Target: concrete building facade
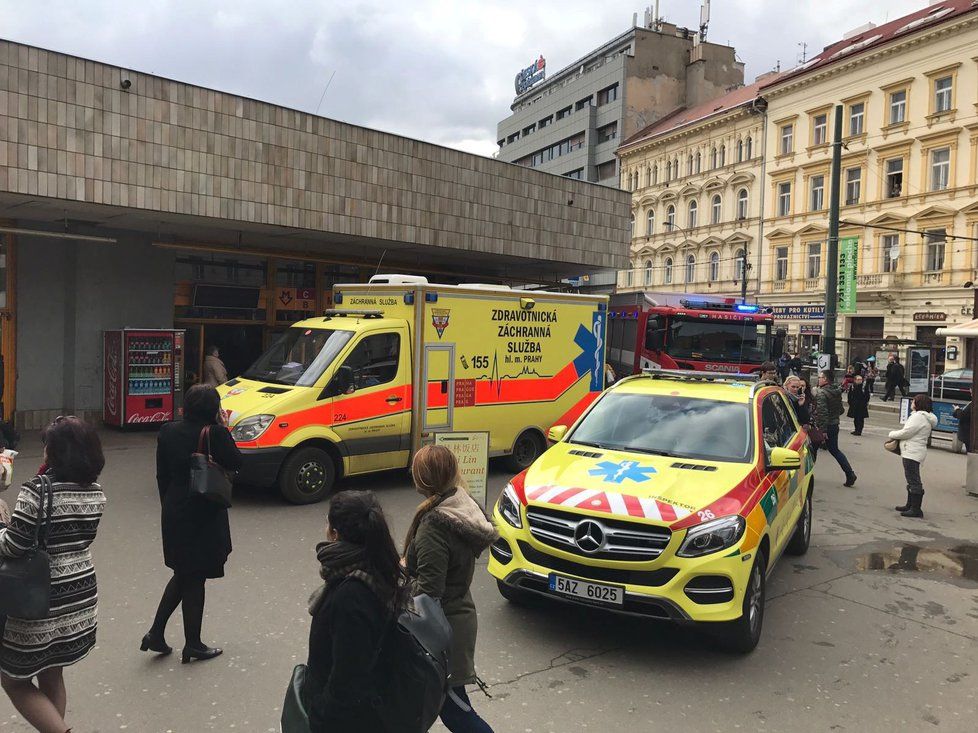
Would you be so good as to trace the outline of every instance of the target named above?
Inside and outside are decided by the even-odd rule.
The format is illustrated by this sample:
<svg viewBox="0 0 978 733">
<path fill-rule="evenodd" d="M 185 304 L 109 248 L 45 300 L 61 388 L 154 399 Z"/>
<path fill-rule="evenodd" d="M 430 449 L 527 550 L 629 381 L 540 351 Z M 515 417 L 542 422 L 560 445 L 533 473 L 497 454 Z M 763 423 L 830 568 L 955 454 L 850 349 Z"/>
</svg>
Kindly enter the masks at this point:
<svg viewBox="0 0 978 733">
<path fill-rule="evenodd" d="M 199 359 L 205 343 L 218 343 L 233 361 L 246 362 L 289 323 L 329 307 L 333 282 L 362 280 L 380 270 L 425 274 L 448 282 L 469 281 L 554 283 L 583 269 L 622 268 L 629 207 L 626 193 L 143 73 L 0 40 L 0 281 L 0 356 L 4 357 L 3 410 L 29 428 L 60 412 L 98 413 L 102 394 L 101 331 L 125 326 L 187 328 L 189 359 Z M 257 307 L 243 310 L 195 303 L 195 287 L 254 288 Z"/>
<path fill-rule="evenodd" d="M 559 175 L 615 186 L 619 185 L 619 169 L 615 152 L 622 141 L 682 105 L 694 106 L 742 85 L 744 65 L 737 61 L 732 47 L 701 41 L 698 32 L 656 20 L 647 27 L 634 27 L 514 98 L 511 115 L 498 124 L 499 159 Z"/>
</svg>

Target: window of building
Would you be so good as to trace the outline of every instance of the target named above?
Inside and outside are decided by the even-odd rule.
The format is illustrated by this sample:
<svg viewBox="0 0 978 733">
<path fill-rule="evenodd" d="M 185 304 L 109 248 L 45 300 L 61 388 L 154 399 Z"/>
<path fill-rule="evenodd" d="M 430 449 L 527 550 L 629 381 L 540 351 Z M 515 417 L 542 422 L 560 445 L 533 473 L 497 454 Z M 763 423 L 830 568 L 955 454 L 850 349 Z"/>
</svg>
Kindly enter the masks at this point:
<svg viewBox="0 0 978 733">
<path fill-rule="evenodd" d="M 783 246 L 781 247 L 777 247 L 775 253 L 776 254 L 775 261 L 776 266 L 775 271 L 776 280 L 781 281 L 787 280 L 788 276 L 788 246 Z"/>
<path fill-rule="evenodd" d="M 652 184 L 655 185 L 658 183 L 658 166 L 657 164 L 652 167 L 651 172 L 651 176 Z"/>
<path fill-rule="evenodd" d="M 616 83 L 599 91 L 597 95 L 597 105 L 599 107 L 614 101 L 618 99 L 618 93 L 619 85 Z"/>
<path fill-rule="evenodd" d="M 575 105 L 575 111 L 579 111 L 591 106 L 593 100 L 593 96 L 587 96 L 589 97 L 579 100 Z"/>
<path fill-rule="evenodd" d="M 780 151 L 781 155 L 787 155 L 793 152 L 793 124 L 782 125 L 780 132 Z"/>
<path fill-rule="evenodd" d="M 721 144 L 719 151 L 719 166 L 722 167 L 725 165 L 725 145 Z"/>
<path fill-rule="evenodd" d="M 882 258 L 882 272 L 887 273 L 896 272 L 898 263 L 899 253 L 899 234 L 889 234 L 881 236 Z"/>
<path fill-rule="evenodd" d="M 597 179 L 601 181 L 615 178 L 616 165 L 616 161 L 612 160 L 598 165 L 596 169 Z"/>
<path fill-rule="evenodd" d="M 664 277 L 663 279 L 665 284 L 671 284 L 673 281 L 673 260 L 671 257 L 667 257 L 664 262 L 664 266 L 663 273 Z"/>
<path fill-rule="evenodd" d="M 939 78 L 934 81 L 934 107 L 935 113 L 943 113 L 951 110 L 952 104 L 953 80 L 951 76 L 947 76 Z"/>
<path fill-rule="evenodd" d="M 824 208 L 824 175 L 818 175 L 810 177 L 810 211 L 818 211 Z"/>
<path fill-rule="evenodd" d="M 735 254 L 735 278 L 738 282 L 744 280 L 746 276 L 746 251 L 743 249 L 738 249 Z"/>
<path fill-rule="evenodd" d="M 697 152 L 695 156 L 695 173 L 698 174 L 701 172 L 701 153 Z"/>
<path fill-rule="evenodd" d="M 903 182 L 903 171 L 904 163 L 903 158 L 896 158 L 885 161 L 885 198 L 896 198 L 902 196 Z"/>
<path fill-rule="evenodd" d="M 644 279 L 646 285 L 652 285 L 652 277 L 653 269 L 652 260 L 645 260 L 644 267 Z"/>
<path fill-rule="evenodd" d="M 549 116 L 544 118 L 539 121 L 538 126 L 539 129 L 543 129 L 553 123 L 553 115 Z"/>
<path fill-rule="evenodd" d="M 618 129 L 617 122 L 613 122 L 597 129 L 597 142 L 601 143 L 616 139 L 618 135 Z"/>
<path fill-rule="evenodd" d="M 824 145 L 827 141 L 827 113 L 822 113 L 813 117 L 813 132 L 812 145 Z"/>
<path fill-rule="evenodd" d="M 679 158 L 677 156 L 673 161 L 673 170 L 675 178 L 679 178 L 680 176 Z"/>
<path fill-rule="evenodd" d="M 676 211 L 674 205 L 670 204 L 667 209 L 666 218 L 666 231 L 670 232 L 674 230 L 675 226 L 675 219 Z"/>
<path fill-rule="evenodd" d="M 861 102 L 850 105 L 849 111 L 849 136 L 855 136 L 861 135 L 864 131 L 865 111 L 865 103 Z"/>
<path fill-rule="evenodd" d="M 894 125 L 902 123 L 906 120 L 907 90 L 900 90 L 889 93 L 889 124 Z"/>
<path fill-rule="evenodd" d="M 569 178 L 579 180 L 583 180 L 584 168 L 579 168 L 565 173 L 564 175 Z"/>
<path fill-rule="evenodd" d="M 533 133 L 536 129 L 536 124 L 534 123 L 522 129 L 522 136 L 525 137 Z"/>
<path fill-rule="evenodd" d="M 572 107 L 568 106 L 557 111 L 556 114 L 556 119 L 559 120 L 564 118 L 570 115 L 572 111 Z"/>
<path fill-rule="evenodd" d="M 821 273 L 821 264 L 822 242 L 808 243 L 807 278 L 811 279 L 820 277 Z"/>
<path fill-rule="evenodd" d="M 520 135 L 519 132 L 517 132 L 512 134 L 507 137 L 507 144 L 510 144 L 514 142 L 519 139 Z"/>
<path fill-rule="evenodd" d="M 687 176 L 693 175 L 694 160 L 692 155 L 687 155 Z"/>
<path fill-rule="evenodd" d="M 931 167 L 931 191 L 937 191 L 946 189 L 949 185 L 950 148 L 946 147 L 932 150 L 930 155 Z"/>
<path fill-rule="evenodd" d="M 722 200 L 720 195 L 714 195 L 711 204 L 711 224 L 719 224 L 721 220 L 722 206 Z"/>
<path fill-rule="evenodd" d="M 696 260 L 694 255 L 690 254 L 686 257 L 685 272 L 685 282 L 690 283 L 695 282 L 696 268 Z"/>
<path fill-rule="evenodd" d="M 697 220 L 698 206 L 697 202 L 694 200 L 689 202 L 688 207 L 687 227 L 691 229 L 697 227 Z"/>
<path fill-rule="evenodd" d="M 710 282 L 717 282 L 719 279 L 719 266 L 720 258 L 719 253 L 714 251 L 710 254 L 709 263 L 709 278 Z"/>
<path fill-rule="evenodd" d="M 926 271 L 938 271 L 943 270 L 945 261 L 946 230 L 944 228 L 928 230 L 925 232 L 926 252 Z"/>
<path fill-rule="evenodd" d="M 739 190 L 737 197 L 737 220 L 746 220 L 748 217 L 748 194 L 747 189 L 743 188 Z"/>
<path fill-rule="evenodd" d="M 854 205 L 860 203 L 861 193 L 861 168 L 851 168 L 846 170 L 845 192 L 845 205 Z"/>
<path fill-rule="evenodd" d="M 737 163 L 744 161 L 744 142 L 742 139 L 737 141 Z"/>
<path fill-rule="evenodd" d="M 745 151 L 746 159 L 748 160 L 752 159 L 753 155 L 752 146 L 752 137 L 748 136 L 746 139 L 745 147 Z"/>
<path fill-rule="evenodd" d="M 711 166 L 711 169 L 716 169 L 718 166 L 718 152 L 716 147 L 711 148 L 711 158 L 710 162 Z"/>
<path fill-rule="evenodd" d="M 497 144 L 499 147 L 503 147 L 504 146 L 506 142 L 505 138 L 498 140 Z"/>
<path fill-rule="evenodd" d="M 778 197 L 778 216 L 788 216 L 791 211 L 791 182 L 780 182 L 777 187 Z"/>
<path fill-rule="evenodd" d="M 646 232 L 647 236 L 651 236 L 654 234 L 655 218 L 655 214 L 654 209 L 650 208 L 647 213 L 647 227 Z"/>
</svg>

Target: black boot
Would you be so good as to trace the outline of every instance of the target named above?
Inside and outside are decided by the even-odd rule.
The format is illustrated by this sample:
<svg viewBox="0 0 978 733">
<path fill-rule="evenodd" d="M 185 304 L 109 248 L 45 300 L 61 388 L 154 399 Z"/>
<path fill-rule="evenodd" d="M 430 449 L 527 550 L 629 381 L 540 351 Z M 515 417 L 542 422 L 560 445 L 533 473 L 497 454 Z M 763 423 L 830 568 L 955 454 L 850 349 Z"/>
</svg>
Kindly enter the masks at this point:
<svg viewBox="0 0 978 733">
<path fill-rule="evenodd" d="M 855 473 L 851 473 L 846 479 L 843 485 L 846 487 L 852 487 L 856 483 L 857 477 Z"/>
<path fill-rule="evenodd" d="M 924 515 L 921 508 L 922 502 L 923 494 L 910 494 L 910 506 L 906 511 L 902 512 L 900 516 L 912 518 L 923 518 Z"/>
<path fill-rule="evenodd" d="M 162 634 L 158 634 L 151 630 L 142 639 L 140 647 L 140 651 L 150 651 L 165 655 L 172 653 L 172 649 L 165 641 Z"/>
<path fill-rule="evenodd" d="M 909 490 L 907 490 L 907 497 L 904 506 L 896 506 L 895 509 L 898 512 L 904 512 L 910 509 L 911 505 L 911 495 Z"/>
</svg>

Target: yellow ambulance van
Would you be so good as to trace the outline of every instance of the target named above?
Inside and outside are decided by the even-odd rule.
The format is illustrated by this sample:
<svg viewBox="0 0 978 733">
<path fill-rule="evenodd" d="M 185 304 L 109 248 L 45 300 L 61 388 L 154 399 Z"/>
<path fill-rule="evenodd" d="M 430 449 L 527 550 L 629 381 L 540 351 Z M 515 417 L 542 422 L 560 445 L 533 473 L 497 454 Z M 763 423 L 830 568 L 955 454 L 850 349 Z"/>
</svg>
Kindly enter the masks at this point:
<svg viewBox="0 0 978 733">
<path fill-rule="evenodd" d="M 546 448 L 546 433 L 553 424 L 572 424 L 603 389 L 608 297 L 507 289 L 503 286 L 430 284 L 423 277 L 387 275 L 373 277 L 369 284 L 337 285 L 334 289 L 335 311 L 294 324 L 244 373 L 219 388 L 226 420 L 244 457 L 240 480 L 261 485 L 276 485 L 285 499 L 295 503 L 312 503 L 326 497 L 339 477 L 407 467 L 414 452 L 440 432 L 489 432 L 490 456 L 508 456 L 514 470 L 525 470 Z"/>
</svg>

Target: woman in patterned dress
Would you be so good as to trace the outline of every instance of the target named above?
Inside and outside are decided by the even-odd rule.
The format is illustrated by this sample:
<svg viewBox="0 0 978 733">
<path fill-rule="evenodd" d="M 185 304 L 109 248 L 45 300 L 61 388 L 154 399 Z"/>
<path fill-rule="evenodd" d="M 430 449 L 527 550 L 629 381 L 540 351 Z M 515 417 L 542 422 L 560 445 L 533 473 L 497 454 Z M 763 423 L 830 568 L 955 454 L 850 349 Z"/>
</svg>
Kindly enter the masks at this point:
<svg viewBox="0 0 978 733">
<path fill-rule="evenodd" d="M 93 427 L 75 417 L 59 418 L 44 431 L 46 474 L 53 483 L 52 510 L 46 544 L 51 570 L 51 599 L 48 617 L 39 621 L 8 617 L 0 652 L 0 683 L 18 712 L 41 733 L 65 733 L 70 730 L 65 722 L 66 694 L 62 669 L 83 659 L 96 643 L 97 584 L 89 546 L 94 541 L 106 498 L 96 481 L 105 463 L 99 439 Z M 0 530 L 0 557 L 18 558 L 31 548 L 39 510 L 42 481 L 36 477 L 22 486 L 9 525 Z"/>
</svg>

